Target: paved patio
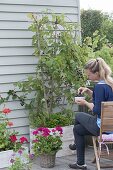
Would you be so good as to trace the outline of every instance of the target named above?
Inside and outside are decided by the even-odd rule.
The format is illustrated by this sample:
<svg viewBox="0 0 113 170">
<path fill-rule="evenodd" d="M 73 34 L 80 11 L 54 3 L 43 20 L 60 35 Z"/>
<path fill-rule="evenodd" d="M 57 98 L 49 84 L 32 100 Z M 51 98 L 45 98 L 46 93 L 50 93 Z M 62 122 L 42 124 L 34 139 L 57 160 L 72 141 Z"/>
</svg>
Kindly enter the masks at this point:
<svg viewBox="0 0 113 170">
<path fill-rule="evenodd" d="M 56 158 L 56 166 L 53 168 L 51 168 L 53 170 L 69 170 L 70 168 L 68 166 L 69 163 L 72 163 L 76 161 L 76 154 L 74 155 L 67 156 Z M 38 170 L 36 169 L 41 170 L 45 170 L 45 168 L 40 168 L 39 163 L 39 162 L 35 160 L 34 162 L 33 169 L 31 170 Z M 92 148 L 91 150 L 89 149 L 87 147 L 87 153 L 86 151 L 87 155 L 87 159 L 89 163 L 91 161 L 88 160 L 90 156 L 88 156 L 90 152 L 91 151 L 92 153 Z M 51 169 L 50 168 L 46 168 L 46 170 L 50 170 Z M 92 169 L 90 165 L 90 168 L 91 170 L 95 170 L 93 169 L 94 167 Z"/>
<path fill-rule="evenodd" d="M 39 164 L 39 160 L 38 159 L 33 161 L 33 163 L 32 170 L 69 170 L 69 169 L 71 170 L 68 166 L 69 163 L 74 163 L 76 160 L 76 155 L 77 154 L 63 157 L 56 158 L 56 166 L 53 168 L 41 168 Z M 86 163 L 88 167 L 88 170 L 95 170 L 96 168 L 96 164 L 91 163 L 92 160 L 94 155 L 93 148 L 91 147 L 87 147 L 86 150 Z M 7 168 L 3 169 L 0 169 L 1 170 L 7 170 Z M 109 170 L 113 170 L 113 168 L 109 168 Z M 104 170 L 103 168 L 102 170 Z"/>
<path fill-rule="evenodd" d="M 68 166 L 69 163 L 74 163 L 76 160 L 76 154 L 74 155 L 68 156 L 57 158 L 56 159 L 56 165 L 53 169 L 52 167 L 51 170 L 71 170 Z M 86 163 L 88 167 L 88 170 L 95 170 L 96 168 L 96 164 L 94 164 L 91 162 L 94 156 L 93 148 L 91 147 L 87 147 L 86 150 Z M 41 168 L 39 165 L 38 159 L 37 162 L 35 159 L 32 170 L 45 170 L 50 170 L 50 168 L 46 168 L 46 169 L 45 168 Z M 113 170 L 113 168 L 109 168 L 109 170 Z M 101 170 L 106 170 L 104 169 L 103 169 Z"/>
</svg>

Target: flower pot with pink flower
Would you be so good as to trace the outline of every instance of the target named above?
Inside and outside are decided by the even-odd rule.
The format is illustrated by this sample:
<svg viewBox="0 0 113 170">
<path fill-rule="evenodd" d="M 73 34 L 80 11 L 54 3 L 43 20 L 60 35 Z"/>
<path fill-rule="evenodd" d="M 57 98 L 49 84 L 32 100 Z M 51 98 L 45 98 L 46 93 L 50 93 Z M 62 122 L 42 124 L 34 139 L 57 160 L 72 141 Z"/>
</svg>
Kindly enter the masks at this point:
<svg viewBox="0 0 113 170">
<path fill-rule="evenodd" d="M 54 128 L 49 129 L 51 128 L 42 127 L 38 128 L 37 129 L 33 131 L 33 135 L 35 136 L 33 142 L 33 149 L 36 156 L 38 155 L 40 159 L 40 166 L 44 168 L 51 168 L 55 166 L 55 162 L 56 154 L 62 147 L 62 137 L 63 131 L 61 127 L 59 126 L 58 126 Z"/>
</svg>

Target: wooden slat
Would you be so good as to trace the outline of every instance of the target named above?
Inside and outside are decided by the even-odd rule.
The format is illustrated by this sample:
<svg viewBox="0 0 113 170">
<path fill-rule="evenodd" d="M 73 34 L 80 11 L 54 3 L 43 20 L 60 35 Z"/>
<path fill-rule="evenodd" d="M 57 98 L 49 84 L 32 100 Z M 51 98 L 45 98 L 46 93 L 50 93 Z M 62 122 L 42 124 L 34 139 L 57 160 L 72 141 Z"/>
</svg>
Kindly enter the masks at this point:
<svg viewBox="0 0 113 170">
<path fill-rule="evenodd" d="M 23 21 L 21 22 L 32 21 L 30 20 L 32 19 L 28 18 L 27 14 L 28 16 L 28 13 L 16 13 L 18 12 L 14 13 L 15 12 L 11 13 L 12 12 L 8 13 L 1 13 L 0 11 L 0 21 Z M 74 15 L 76 14 L 66 14 L 67 18 L 67 20 L 66 18 L 67 22 L 71 22 L 69 21 L 72 20 L 72 22 L 76 21 L 77 23 L 77 17 L 78 19 L 77 15 L 79 14 Z M 59 15 L 58 13 L 57 15 Z M 49 14 L 48 16 L 50 16 Z M 70 19 L 68 19 L 69 17 Z"/>
<path fill-rule="evenodd" d="M 108 107 L 111 103 L 112 106 L 113 102 L 113 101 L 108 101 L 106 102 L 102 102 L 102 108 L 104 106 L 105 109 L 107 105 Z"/>
<path fill-rule="evenodd" d="M 102 108 L 101 106 L 102 111 L 101 116 L 101 125 L 102 131 L 112 131 L 113 133 L 113 102 L 102 102 Z"/>
<path fill-rule="evenodd" d="M 22 135 L 27 134 L 29 134 L 29 126 L 23 127 L 24 126 L 20 127 L 16 127 L 14 128 L 13 126 L 13 129 L 17 132 Z"/>
<path fill-rule="evenodd" d="M 0 11 L 3 12 L 13 12 L 18 13 L 16 12 L 24 13 L 35 12 L 42 13 L 43 10 L 44 12 L 46 8 L 50 11 L 48 12 L 60 13 L 64 12 L 62 13 L 77 14 L 78 12 L 78 7 L 76 6 L 68 7 L 70 6 L 62 6 L 64 7 L 60 6 L 59 7 L 55 6 L 51 6 L 53 5 L 45 7 L 44 5 L 25 5 L 19 4 L 21 5 L 16 4 L 12 5 L 13 4 L 0 4 Z"/>
<path fill-rule="evenodd" d="M 18 65 L 33 64 L 37 64 L 38 62 L 38 57 L 32 56 L 18 56 L 14 55 L 16 56 L 6 56 L 2 57 L 1 55 L 0 60 L 0 66 L 7 65 Z"/>
<path fill-rule="evenodd" d="M 30 100 L 34 98 L 35 92 L 35 91 L 30 92 L 32 93 L 28 93 L 27 97 L 26 95 L 28 101 L 29 100 Z M 21 92 L 20 88 L 18 92 L 17 90 L 16 93 L 18 96 L 22 96 L 23 94 L 23 92 Z M 7 92 L 3 93 L 2 91 L 1 96 L 1 97 L 6 98 L 7 96 Z M 12 96 L 10 96 L 8 101 L 10 102 L 14 101 L 12 98 Z M 15 101 L 19 101 L 18 97 L 16 100 L 15 98 Z M 12 88 L 11 90 L 13 90 Z M 16 91 L 16 88 L 15 89 Z M 17 89 L 18 89 L 18 88 L 17 87 Z M 16 108 L 15 107 L 15 109 L 16 109 Z"/>
<path fill-rule="evenodd" d="M 28 117 L 28 111 L 24 109 L 23 110 L 19 109 L 21 110 L 12 110 L 10 114 L 9 113 L 7 117 L 10 119 L 18 118 L 16 119 L 20 118 L 23 118 Z M 15 107 L 15 109 L 16 109 L 16 108 Z"/>
<path fill-rule="evenodd" d="M 106 111 L 105 110 L 105 114 L 103 113 L 104 114 L 104 118 L 113 118 L 113 116 L 112 111 L 108 111 L 110 110 Z"/>
<path fill-rule="evenodd" d="M 32 45 L 32 39 L 8 39 L 10 38 L 6 39 L 2 39 L 1 37 L 0 42 L 0 47 L 16 47 L 14 46 L 20 47 L 18 46 L 22 47 L 24 46 L 27 47 L 25 46 L 31 47 Z"/>
<path fill-rule="evenodd" d="M 112 126 L 110 125 L 103 125 L 103 129 L 102 127 L 103 131 L 102 129 L 103 132 L 112 131 L 113 133 L 113 124 Z"/>
<path fill-rule="evenodd" d="M 21 74 L 14 74 L 10 75 L 10 79 L 9 80 L 9 75 L 0 75 L 0 82 L 1 84 L 8 83 L 14 83 L 20 81 L 25 81 L 27 79 L 28 75 L 31 75 L 32 76 L 36 74 L 31 74 L 25 73 L 27 74 L 23 74 L 19 73 Z"/>
<path fill-rule="evenodd" d="M 28 118 L 19 118 L 17 119 L 10 119 L 11 122 L 13 122 L 13 124 L 12 128 L 15 127 L 28 126 L 29 125 L 29 121 Z"/>
<path fill-rule="evenodd" d="M 25 109 L 25 107 L 20 105 L 20 101 L 10 102 L 9 100 L 6 104 L 5 102 L 5 107 L 8 108 L 12 109 L 10 110 L 15 110 L 16 109 L 17 110 L 22 109 L 20 110 Z M 4 108 L 4 104 L 1 104 L 0 106 L 0 110 L 2 110 Z"/>
<path fill-rule="evenodd" d="M 113 123 L 113 118 L 104 118 L 102 122 L 102 125 L 112 125 Z"/>
<path fill-rule="evenodd" d="M 10 48 L 11 47 L 2 48 L 1 46 L 0 51 L 0 56 L 12 56 L 19 55 L 23 56 L 24 55 L 32 55 L 34 51 L 32 47 L 24 47 L 18 48 L 20 47 L 16 48 L 18 47 Z"/>
<path fill-rule="evenodd" d="M 20 5 L 18 4 L 27 5 L 42 5 L 47 6 L 47 5 L 51 6 L 55 5 L 53 6 L 77 6 L 78 4 L 77 5 L 77 0 L 71 0 L 67 1 L 67 0 L 66 1 L 62 0 L 63 1 L 59 0 L 55 1 L 51 0 L 45 0 L 41 1 L 43 0 L 37 0 L 39 1 L 35 0 L 31 1 L 32 0 L 23 0 L 25 1 L 21 0 L 17 0 L 15 1 L 9 0 L 0 0 L 1 5 L 2 3 L 5 4 L 15 4 Z"/>
<path fill-rule="evenodd" d="M 14 65 L 16 66 L 1 66 L 0 69 L 0 75 L 10 74 L 14 74 L 27 73 L 35 73 L 36 69 L 36 65 L 16 65 L 18 66 Z M 3 68 L 2 67 L 4 67 L 4 71 Z"/>
<path fill-rule="evenodd" d="M 25 30 L 9 30 L 11 29 L 7 30 L 2 29 L 1 31 L 0 29 L 0 38 L 18 38 L 16 39 L 21 38 L 23 39 L 24 38 L 30 38 L 34 35 L 33 34 L 31 31 Z"/>
<path fill-rule="evenodd" d="M 5 29 L 16 30 L 20 30 L 18 29 L 22 30 L 20 29 L 24 30 L 27 30 L 31 23 L 32 22 L 26 22 L 28 21 L 24 22 L 20 22 L 6 21 L 0 21 L 1 25 L 0 23 L 0 29 Z"/>
<path fill-rule="evenodd" d="M 27 21 L 18 21 L 17 19 L 17 22 L 15 21 L 10 20 L 12 21 L 2 21 L 1 19 L 0 23 L 1 21 L 0 28 L 0 29 L 4 30 L 3 29 L 7 30 L 5 29 L 17 30 L 22 29 L 23 30 L 27 30 L 29 26 L 30 26 L 32 22 L 31 21 L 30 22 L 28 18 Z M 78 22 L 78 17 L 75 15 L 71 15 L 67 17 L 66 17 L 65 21 L 66 19 L 66 21 L 72 23 L 73 22 L 77 23 L 75 22 Z"/>
<path fill-rule="evenodd" d="M 111 106 L 106 105 L 108 106 L 105 106 L 103 110 L 108 112 L 109 111 L 113 109 L 113 108 L 112 104 Z"/>
</svg>

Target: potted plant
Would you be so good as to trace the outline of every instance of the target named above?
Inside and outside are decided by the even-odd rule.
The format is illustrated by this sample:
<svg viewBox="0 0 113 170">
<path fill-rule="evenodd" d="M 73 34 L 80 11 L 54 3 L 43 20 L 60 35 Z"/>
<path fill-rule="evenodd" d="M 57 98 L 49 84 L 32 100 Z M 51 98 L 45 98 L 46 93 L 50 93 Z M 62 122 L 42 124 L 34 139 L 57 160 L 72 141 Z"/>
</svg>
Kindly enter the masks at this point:
<svg viewBox="0 0 113 170">
<path fill-rule="evenodd" d="M 56 153 L 61 149 L 62 143 L 61 136 L 62 138 L 63 131 L 61 127 L 57 126 L 57 127 L 51 129 L 43 127 L 37 128 L 37 129 L 33 131 L 33 135 L 35 135 L 35 139 L 33 141 L 33 148 L 35 155 L 38 155 L 40 159 L 40 166 L 43 168 L 51 168 L 55 166 L 55 161 Z"/>
<path fill-rule="evenodd" d="M 27 148 L 23 147 L 24 142 L 25 143 L 28 142 L 27 137 L 26 139 L 23 135 L 21 138 L 17 139 L 17 134 L 18 134 L 17 132 L 13 130 L 11 131 L 10 127 L 13 126 L 13 123 L 8 120 L 7 115 L 12 111 L 8 108 L 4 108 L 1 112 L 0 110 L 0 162 L 2 162 L 2 164 L 0 164 L 0 168 L 2 168 L 7 167 L 11 165 L 10 161 L 11 157 L 14 152 L 17 154 L 20 149 L 22 153 Z"/>
<path fill-rule="evenodd" d="M 54 127 L 58 125 L 63 126 L 64 133 L 63 142 L 63 149 L 65 153 L 61 154 L 61 150 L 59 155 L 70 154 L 70 152 L 67 145 L 73 141 L 73 128 L 72 124 L 74 111 L 73 110 L 74 103 L 73 101 L 76 90 L 82 84 L 83 86 L 84 77 L 82 71 L 82 66 L 85 61 L 85 57 L 83 57 L 83 51 L 80 45 L 77 45 L 76 40 L 77 42 L 76 30 L 79 27 L 74 23 L 66 23 L 66 16 L 62 15 L 58 15 L 52 14 L 50 18 L 48 14 L 42 14 L 42 16 L 38 16 L 31 14 L 28 16 L 32 19 L 32 23 L 28 29 L 34 33 L 32 40 L 33 45 L 34 49 L 34 55 L 39 58 L 36 69 L 36 77 L 29 77 L 28 81 L 23 84 L 24 85 L 18 83 L 18 85 L 24 92 L 28 90 L 30 92 L 35 90 L 35 97 L 28 106 L 29 110 L 30 110 L 29 115 L 30 125 L 36 127 L 40 126 L 51 127 L 54 123 Z M 66 135 L 68 130 L 68 136 Z"/>
<path fill-rule="evenodd" d="M 51 129 L 57 126 L 62 126 L 63 133 L 62 138 L 62 140 L 61 138 L 63 144 L 62 145 L 62 149 L 57 152 L 56 156 L 59 157 L 66 155 L 71 155 L 73 151 L 69 150 L 68 146 L 70 143 L 71 141 L 71 144 L 74 139 L 73 138 L 73 125 L 72 116 L 70 117 L 71 114 L 72 114 L 72 110 L 70 114 L 70 110 L 67 110 L 65 111 L 65 114 L 64 114 L 60 112 L 48 115 L 50 116 L 45 119 L 46 124 L 45 122 L 44 127 L 47 128 L 47 126 L 50 130 Z M 33 133 L 36 128 L 30 128 L 30 153 L 34 153 L 32 147 L 33 147 L 32 145 L 32 141 L 34 141 L 34 137 Z M 66 114 L 66 111 L 68 112 L 68 114 Z M 39 127 L 41 127 L 40 125 Z"/>
</svg>

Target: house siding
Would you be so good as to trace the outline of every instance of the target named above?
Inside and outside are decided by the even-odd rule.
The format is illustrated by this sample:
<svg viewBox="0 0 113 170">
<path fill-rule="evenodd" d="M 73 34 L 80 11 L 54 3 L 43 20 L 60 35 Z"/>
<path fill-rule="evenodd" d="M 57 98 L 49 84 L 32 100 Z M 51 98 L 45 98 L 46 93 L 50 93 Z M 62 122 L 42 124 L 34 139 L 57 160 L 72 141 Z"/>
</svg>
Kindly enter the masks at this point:
<svg viewBox="0 0 113 170">
<path fill-rule="evenodd" d="M 8 90 L 14 89 L 14 87 L 13 83 L 20 81 L 22 81 L 26 79 L 29 74 L 33 75 L 35 72 L 35 67 L 38 60 L 39 59 L 34 56 L 33 57 L 32 38 L 32 32 L 28 31 L 28 28 L 31 22 L 29 18 L 28 19 L 27 14 L 31 12 L 35 13 L 40 14 L 47 9 L 57 14 L 64 13 L 67 17 L 67 22 L 74 22 L 79 23 L 80 21 L 80 15 L 79 0 L 59 0 L 55 1 L 51 0 L 15 0 L 17 1 L 11 0 L 0 0 L 0 90 L 1 96 L 5 97 L 7 94 Z M 21 106 L 19 101 L 13 101 L 10 99 L 5 105 L 5 106 L 10 108 L 12 111 L 10 115 L 9 116 L 10 120 L 13 121 L 14 125 L 14 129 L 18 131 L 20 135 L 24 135 L 29 138 L 29 125 L 28 114 L 24 107 Z M 0 109 L 2 109 L 4 105 L 0 105 Z M 18 93 L 22 93 L 17 88 Z"/>
</svg>

